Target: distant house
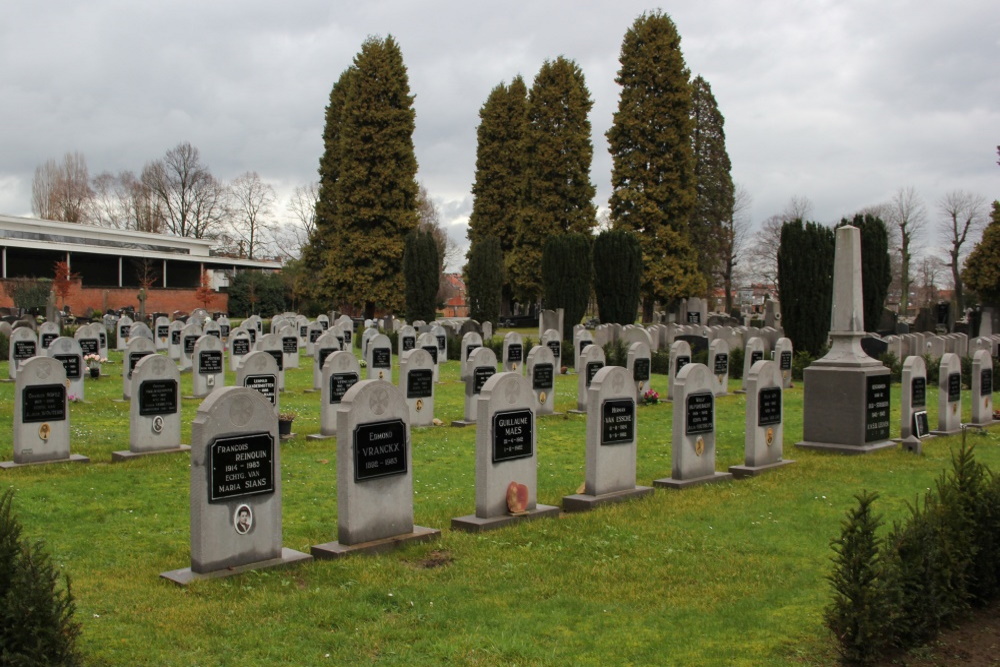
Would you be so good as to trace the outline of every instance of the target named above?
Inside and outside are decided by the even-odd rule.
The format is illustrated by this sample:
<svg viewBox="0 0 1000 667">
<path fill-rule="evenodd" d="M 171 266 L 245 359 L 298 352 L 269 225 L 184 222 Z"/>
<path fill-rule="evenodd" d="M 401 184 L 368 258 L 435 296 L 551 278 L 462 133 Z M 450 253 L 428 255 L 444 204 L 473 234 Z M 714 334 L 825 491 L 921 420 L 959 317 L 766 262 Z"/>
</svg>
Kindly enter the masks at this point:
<svg viewBox="0 0 1000 667">
<path fill-rule="evenodd" d="M 440 311 L 443 317 L 469 317 L 469 307 L 467 301 L 467 293 L 465 284 L 460 273 L 446 273 L 444 276 L 445 283 L 444 288 L 444 306 Z"/>
<path fill-rule="evenodd" d="M 138 308 L 138 289 L 146 287 L 146 312 L 190 311 L 202 305 L 196 298 L 195 292 L 201 285 L 203 273 L 208 275 L 209 286 L 218 291 L 227 288 L 231 274 L 244 270 L 281 271 L 279 262 L 228 258 L 214 255 L 211 249 L 213 241 L 28 218 L 0 215 L 0 277 L 4 281 L 14 278 L 54 278 L 54 263 L 64 261 L 77 276 L 65 301 L 73 313 L 82 314 L 88 309 L 104 311 L 131 306 Z M 225 311 L 229 297 L 221 291 L 212 305 L 213 310 Z M 0 290 L 0 307 L 12 307 L 13 303 L 4 290 Z"/>
</svg>

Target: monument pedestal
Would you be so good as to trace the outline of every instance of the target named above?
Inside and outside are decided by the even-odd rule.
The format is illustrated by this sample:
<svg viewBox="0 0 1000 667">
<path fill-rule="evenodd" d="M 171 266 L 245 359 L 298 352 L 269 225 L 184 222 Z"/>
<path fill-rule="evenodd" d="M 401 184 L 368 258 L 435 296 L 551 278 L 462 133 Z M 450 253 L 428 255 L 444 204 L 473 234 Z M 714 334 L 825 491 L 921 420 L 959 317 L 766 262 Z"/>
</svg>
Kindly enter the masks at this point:
<svg viewBox="0 0 1000 667">
<path fill-rule="evenodd" d="M 889 391 L 890 371 L 872 359 L 872 365 L 857 366 L 821 365 L 822 360 L 804 370 L 803 440 L 795 445 L 800 448 L 846 454 L 861 454 L 897 446 L 889 437 Z"/>
<path fill-rule="evenodd" d="M 183 586 L 195 581 L 208 579 L 228 577 L 248 571 L 273 567 L 285 566 L 308 561 L 314 559 L 310 555 L 287 548 L 282 548 L 281 557 L 230 567 L 203 573 L 194 572 L 190 567 L 161 573 L 161 577 Z"/>
<path fill-rule="evenodd" d="M 420 543 L 440 538 L 441 530 L 414 525 L 412 532 L 352 545 L 345 545 L 337 541 L 322 544 L 311 547 L 312 558 L 321 559 L 336 559 L 355 554 L 376 554 L 390 551 L 410 543 Z"/>
<path fill-rule="evenodd" d="M 13 461 L 8 461 L 0 462 L 0 469 L 9 469 L 27 466 L 33 466 L 57 463 L 90 463 L 89 457 L 76 454 L 71 454 L 66 458 L 52 459 L 20 463 Z"/>
<path fill-rule="evenodd" d="M 729 481 L 733 480 L 733 474 L 726 472 L 714 472 L 713 474 L 689 479 L 664 478 L 653 481 L 654 487 L 678 490 L 683 490 L 692 487 L 707 484 Z"/>
<path fill-rule="evenodd" d="M 600 506 L 622 502 L 643 497 L 654 492 L 653 487 L 637 486 L 638 487 L 598 495 L 580 494 L 567 495 L 563 497 L 563 509 L 566 513 L 589 511 Z"/>
<path fill-rule="evenodd" d="M 560 511 L 559 507 L 538 504 L 535 509 L 518 514 L 509 514 L 486 518 L 479 517 L 474 514 L 453 518 L 451 524 L 452 529 L 467 532 L 483 532 L 496 529 L 518 521 L 528 521 L 540 518 L 558 516 Z"/>
</svg>

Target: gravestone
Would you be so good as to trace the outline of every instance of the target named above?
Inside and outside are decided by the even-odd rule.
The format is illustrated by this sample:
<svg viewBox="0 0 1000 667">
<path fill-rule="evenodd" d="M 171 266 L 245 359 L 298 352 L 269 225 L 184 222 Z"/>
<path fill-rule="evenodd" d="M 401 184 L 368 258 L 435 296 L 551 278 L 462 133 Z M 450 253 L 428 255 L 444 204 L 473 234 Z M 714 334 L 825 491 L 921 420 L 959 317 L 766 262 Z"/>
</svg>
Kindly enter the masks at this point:
<svg viewBox="0 0 1000 667">
<path fill-rule="evenodd" d="M 224 341 L 228 341 L 231 329 L 231 324 L 229 318 L 225 316 L 221 316 L 214 321 L 218 324 L 221 336 Z"/>
<path fill-rule="evenodd" d="M 691 363 L 692 359 L 692 353 L 691 348 L 688 342 L 682 339 L 678 339 L 670 346 L 667 401 L 672 401 L 674 396 L 676 379 L 678 373 L 687 365 Z"/>
<path fill-rule="evenodd" d="M 181 333 L 185 325 L 183 321 L 175 320 L 169 323 L 169 332 L 168 355 L 170 358 L 179 364 L 181 357 L 182 342 Z"/>
<path fill-rule="evenodd" d="M 563 509 L 568 512 L 589 510 L 602 505 L 644 496 L 653 492 L 652 487 L 636 487 L 637 435 L 635 385 L 634 376 L 627 370 L 613 365 L 598 370 L 588 391 L 586 442 L 586 472 L 584 492 L 563 497 Z M 630 350 L 647 347 L 642 341 L 631 344 Z"/>
<path fill-rule="evenodd" d="M 170 321 L 166 316 L 161 316 L 156 318 L 154 325 L 154 343 L 156 351 L 168 350 L 170 342 Z"/>
<path fill-rule="evenodd" d="M 122 399 L 126 401 L 131 400 L 132 379 L 135 367 L 142 358 L 156 353 L 155 347 L 155 343 L 143 337 L 138 337 L 130 340 L 126 347 L 122 361 Z"/>
<path fill-rule="evenodd" d="M 428 541 L 439 537 L 441 531 L 414 525 L 413 514 L 413 470 L 408 406 L 400 390 L 386 381 L 364 380 L 356 384 L 345 394 L 338 410 L 337 423 L 337 481 L 338 541 L 312 546 L 312 554 L 318 558 L 336 558 L 355 553 L 375 553 L 387 551 L 407 543 Z M 423 350 L 409 354 L 427 355 Z"/>
<path fill-rule="evenodd" d="M 765 343 L 760 337 L 755 336 L 748 338 L 744 352 L 744 361 L 743 374 L 741 382 L 741 388 L 734 393 L 742 394 L 746 392 L 746 384 L 749 373 L 753 365 L 758 361 L 765 359 Z"/>
<path fill-rule="evenodd" d="M 342 344 L 342 339 L 338 337 L 336 331 L 332 330 L 323 332 L 321 327 L 316 326 L 316 330 L 321 334 L 312 344 L 313 348 L 312 355 L 313 382 L 311 391 L 321 391 L 322 387 L 323 366 L 327 358 L 330 354 L 343 349 Z"/>
<path fill-rule="evenodd" d="M 144 322 L 136 321 L 131 325 L 128 340 L 138 337 L 148 338 L 151 342 L 155 339 L 152 331 Z M 127 347 L 127 340 L 126 345 Z"/>
<path fill-rule="evenodd" d="M 921 440 L 930 436 L 926 406 L 927 386 L 927 375 L 925 362 L 921 356 L 909 356 L 903 361 L 901 379 L 901 443 L 906 450 L 919 454 L 922 450 Z"/>
<path fill-rule="evenodd" d="M 329 353 L 326 357 L 322 368 L 321 387 L 320 433 L 307 436 L 306 440 L 317 440 L 335 437 L 337 433 L 337 413 L 342 401 L 348 390 L 361 380 L 361 370 L 358 361 L 352 352 L 336 350 Z M 333 334 L 332 330 L 327 332 L 324 336 Z"/>
<path fill-rule="evenodd" d="M 438 358 L 437 362 L 439 366 L 447 361 L 447 354 L 448 350 L 447 346 L 448 332 L 446 328 L 440 325 L 436 324 L 431 327 L 430 333 L 434 336 L 437 341 L 438 347 Z"/>
<path fill-rule="evenodd" d="M 778 367 L 781 374 L 784 389 L 793 388 L 793 345 L 791 340 L 786 337 L 781 337 L 775 343 L 773 354 L 773 359 L 778 363 Z"/>
<path fill-rule="evenodd" d="M 654 486 L 679 490 L 702 484 L 731 480 L 732 474 L 715 471 L 716 448 L 714 380 L 708 368 L 704 364 L 692 363 L 683 367 L 677 375 L 673 409 L 672 432 L 672 474 L 670 478 L 654 480 Z"/>
<path fill-rule="evenodd" d="M 471 354 L 474 350 L 482 347 L 483 343 L 481 335 L 476 332 L 468 332 L 463 335 L 461 340 L 460 359 L 460 379 L 464 381 L 467 379 L 470 372 L 470 366 L 469 359 Z"/>
<path fill-rule="evenodd" d="M 295 328 L 298 339 L 298 349 L 306 352 L 307 356 L 311 356 L 311 348 L 309 345 L 309 330 L 310 322 L 305 316 L 299 315 L 296 319 L 295 324 Z M 316 326 L 321 332 L 323 327 Z"/>
<path fill-rule="evenodd" d="M 652 390 L 650 383 L 651 377 L 651 354 L 649 346 L 643 341 L 632 342 L 628 349 L 626 364 L 626 368 L 631 379 L 631 383 L 635 393 L 634 398 L 638 401 L 642 401 L 645 392 Z"/>
<path fill-rule="evenodd" d="M 133 320 L 126 315 L 123 315 L 116 323 L 117 340 L 116 349 L 120 351 L 124 351 L 127 345 L 127 341 L 131 334 L 131 325 L 133 324 Z"/>
<path fill-rule="evenodd" d="M 271 355 L 274 359 L 277 366 L 277 377 L 278 383 L 277 388 L 279 392 L 284 390 L 285 385 L 284 362 L 284 355 L 280 336 L 276 334 L 265 334 L 260 336 L 254 346 L 254 351 L 264 351 Z"/>
<path fill-rule="evenodd" d="M 293 326 L 285 326 L 278 332 L 281 342 L 283 357 L 283 368 L 299 368 L 299 339 L 296 330 Z"/>
<path fill-rule="evenodd" d="M 594 341 L 591 332 L 582 328 L 574 332 L 573 340 L 574 342 L 574 368 L 576 373 L 582 373 L 581 364 L 583 363 L 581 359 L 587 347 L 593 345 Z"/>
<path fill-rule="evenodd" d="M 491 377 L 483 387 L 476 404 L 478 424 L 476 435 L 476 505 L 475 514 L 454 518 L 451 525 L 453 529 L 476 532 L 498 528 L 515 521 L 558 516 L 559 508 L 537 503 L 537 433 L 534 407 L 536 399 L 527 379 L 517 373 L 499 373 Z M 511 512 L 511 504 L 517 505 L 518 512 Z"/>
<path fill-rule="evenodd" d="M 407 324 L 402 326 L 397 336 L 397 356 L 401 356 L 404 352 L 412 350 L 417 347 L 417 336 L 416 329 L 412 326 Z"/>
<path fill-rule="evenodd" d="M 481 326 L 483 339 L 487 341 L 492 339 L 494 334 L 493 329 L 493 323 L 486 321 L 488 322 L 483 322 Z"/>
<path fill-rule="evenodd" d="M 13 414 L 13 461 L 0 462 L 0 469 L 8 469 L 25 465 L 60 462 L 89 462 L 88 457 L 70 454 L 70 428 L 68 398 L 65 370 L 61 362 L 54 358 L 37 356 L 24 361 L 15 379 Z M 73 339 L 63 338 L 67 342 Z"/>
<path fill-rule="evenodd" d="M 154 352 L 139 358 L 131 373 L 130 431 L 129 450 L 112 452 L 112 462 L 117 462 L 140 456 L 155 454 L 177 453 L 190 450 L 189 446 L 181 445 L 180 386 L 180 374 L 175 364 L 164 356 L 158 355 Z M 145 339 L 134 339 L 129 343 L 128 350 L 135 350 L 148 347 L 155 348 L 155 344 Z"/>
<path fill-rule="evenodd" d="M 562 373 L 562 339 L 559 331 L 552 329 L 546 329 L 540 337 L 540 345 L 544 345 L 548 347 L 553 355 L 553 360 L 555 371 L 557 375 Z"/>
<path fill-rule="evenodd" d="M 262 394 L 273 407 L 272 412 L 276 418 L 280 411 L 279 371 L 274 355 L 267 351 L 257 350 L 243 357 L 237 370 L 236 381 L 236 386 L 252 389 Z"/>
<path fill-rule="evenodd" d="M 729 365 L 729 356 L 730 348 L 725 338 L 718 338 L 713 340 L 709 347 L 708 362 L 708 368 L 712 371 L 715 382 L 715 387 L 714 392 L 716 396 L 728 396 Z"/>
<path fill-rule="evenodd" d="M 246 571 L 310 560 L 308 555 L 282 547 L 281 451 L 277 430 L 277 421 L 268 409 L 268 403 L 259 393 L 240 387 L 226 387 L 206 398 L 199 408 L 191 430 L 190 505 L 191 567 L 162 573 L 162 577 L 182 585 L 201 579 L 228 576 Z"/>
<path fill-rule="evenodd" d="M 220 389 L 225 386 L 225 375 L 224 344 L 220 338 L 207 333 L 197 339 L 192 357 L 193 361 L 192 376 L 192 397 L 200 398 Z"/>
<path fill-rule="evenodd" d="M 367 365 L 367 379 L 378 379 L 392 383 L 392 349 L 390 339 L 385 334 L 376 334 L 369 339 L 365 358 Z"/>
<path fill-rule="evenodd" d="M 765 360 L 756 363 L 751 369 L 747 384 L 745 427 L 745 464 L 730 466 L 729 471 L 737 479 L 755 476 L 794 462 L 783 458 L 783 393 L 785 380 L 778 361 Z"/>
<path fill-rule="evenodd" d="M 307 325 L 306 330 L 306 355 L 311 357 L 315 356 L 316 342 L 325 334 L 329 331 L 323 328 L 318 322 L 314 322 Z M 338 338 L 336 332 L 329 332 L 333 334 L 334 338 Z M 342 341 L 338 349 L 343 349 Z M 343 341 L 342 334 L 338 340 Z"/>
<path fill-rule="evenodd" d="M 598 371 L 606 365 L 605 351 L 597 345 L 590 345 L 585 347 L 579 361 L 581 365 L 578 369 L 577 388 L 577 408 L 568 412 L 576 414 L 586 414 L 588 406 L 588 391 L 593 379 Z"/>
<path fill-rule="evenodd" d="M 832 342 L 829 352 L 806 369 L 804 375 L 803 440 L 796 446 L 840 453 L 864 453 L 895 446 L 889 435 L 891 405 L 889 388 L 890 371 L 879 362 L 867 356 L 860 346 L 860 339 L 864 337 L 860 237 L 858 228 L 848 225 L 836 229 L 836 241 L 830 338 Z"/>
<path fill-rule="evenodd" d="M 84 401 L 84 369 L 85 365 L 79 343 L 73 338 L 61 336 L 53 341 L 47 351 L 48 356 L 54 358 L 63 364 L 65 372 L 65 379 L 69 401 Z"/>
<path fill-rule="evenodd" d="M 464 379 L 465 383 L 465 397 L 463 419 L 453 421 L 451 426 L 462 427 L 476 424 L 477 410 L 477 400 L 486 382 L 497 372 L 497 362 L 495 354 L 490 348 L 478 347 L 472 350 L 466 363 L 469 369 L 468 374 Z"/>
<path fill-rule="evenodd" d="M 621 338 L 625 344 L 627 349 L 632 343 L 639 342 L 646 344 L 647 348 L 652 350 L 654 345 L 652 337 L 646 329 L 636 326 L 632 326 L 626 330 Z"/>
<path fill-rule="evenodd" d="M 39 355 L 43 355 L 48 348 L 52 341 L 59 337 L 60 333 L 60 328 L 58 324 L 54 322 L 48 321 L 41 324 L 38 332 L 39 351 Z"/>
<path fill-rule="evenodd" d="M 970 398 L 972 405 L 971 423 L 979 428 L 994 424 L 992 399 L 993 387 L 993 361 L 989 352 L 985 350 L 978 350 L 973 354 L 972 363 L 971 394 Z"/>
<path fill-rule="evenodd" d="M 181 339 L 180 357 L 178 365 L 181 372 L 191 371 L 193 365 L 193 357 L 196 344 L 199 338 L 203 335 L 201 326 L 195 322 L 190 322 L 181 328 L 180 341 Z"/>
<path fill-rule="evenodd" d="M 368 357 L 368 348 L 370 340 L 379 333 L 378 329 L 372 326 L 373 327 L 366 327 L 361 335 L 361 351 L 363 359 Z"/>
<path fill-rule="evenodd" d="M 440 372 L 440 364 L 441 360 L 435 336 L 428 332 L 419 334 L 417 338 L 417 347 L 426 351 L 430 355 L 434 365 L 433 372 L 433 378 L 435 382 L 439 382 Z"/>
<path fill-rule="evenodd" d="M 547 345 L 542 344 L 532 348 L 528 354 L 527 363 L 527 375 L 536 399 L 536 414 L 540 416 L 554 414 L 555 377 L 558 372 L 558 368 L 551 350 Z"/>
<path fill-rule="evenodd" d="M 100 350 L 100 341 L 98 332 L 102 325 L 96 324 L 87 324 L 78 328 L 74 335 L 74 338 L 80 346 L 81 353 L 84 357 L 85 365 L 88 361 L 87 356 L 102 358 Z M 96 367 L 100 368 L 100 363 L 98 362 Z"/>
<path fill-rule="evenodd" d="M 227 342 L 230 364 L 230 371 L 235 372 L 238 368 L 243 358 L 252 351 L 252 343 L 249 332 L 241 326 L 232 331 Z"/>
<path fill-rule="evenodd" d="M 320 314 L 316 319 L 316 321 L 323 329 L 325 331 L 329 330 L 330 326 L 330 317 L 325 314 Z M 350 326 L 354 326 L 349 317 L 347 317 L 347 322 Z"/>
<path fill-rule="evenodd" d="M 545 333 L 550 330 L 555 330 L 557 333 L 557 339 L 561 341 L 563 337 L 564 325 L 564 309 L 559 308 L 554 310 L 541 310 L 539 314 L 539 339 Z"/>
<path fill-rule="evenodd" d="M 203 335 L 210 335 L 216 337 L 221 341 L 223 338 L 221 326 L 215 321 L 210 319 L 205 321 L 202 326 L 203 330 Z"/>
<path fill-rule="evenodd" d="M 523 363 L 525 356 L 525 352 L 523 340 L 520 334 L 516 332 L 509 332 L 504 336 L 502 348 L 503 371 L 523 373 Z"/>
<path fill-rule="evenodd" d="M 765 327 L 779 328 L 781 325 L 781 320 L 780 303 L 769 299 L 764 302 L 765 311 L 764 314 L 764 321 Z"/>
<path fill-rule="evenodd" d="M 400 388 L 404 393 L 406 404 L 409 410 L 409 423 L 411 427 L 419 427 L 432 426 L 434 421 L 434 362 L 431 356 L 426 350 L 418 348 L 405 351 L 400 358 Z"/>
<path fill-rule="evenodd" d="M 930 432 L 935 435 L 951 435 L 961 432 L 962 403 L 961 394 L 962 385 L 961 378 L 961 361 L 959 356 L 953 353 L 945 353 L 941 358 L 939 367 L 938 410 L 938 428 Z"/>
<path fill-rule="evenodd" d="M 8 340 L 9 348 L 9 379 L 16 379 L 18 369 L 28 360 L 38 355 L 39 351 L 38 337 L 34 331 L 27 327 L 19 327 L 12 330 Z"/>
</svg>

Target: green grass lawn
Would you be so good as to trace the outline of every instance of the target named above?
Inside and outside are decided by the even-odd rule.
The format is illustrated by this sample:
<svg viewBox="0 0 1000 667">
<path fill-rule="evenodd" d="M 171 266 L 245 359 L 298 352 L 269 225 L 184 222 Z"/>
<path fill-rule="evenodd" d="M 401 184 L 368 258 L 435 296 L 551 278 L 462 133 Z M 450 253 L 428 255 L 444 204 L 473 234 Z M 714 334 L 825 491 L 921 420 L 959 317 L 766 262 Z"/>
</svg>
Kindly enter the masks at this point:
<svg viewBox="0 0 1000 667">
<path fill-rule="evenodd" d="M 355 664 L 600 665 L 617 664 L 738 665 L 835 664 L 833 643 L 821 620 L 828 597 L 829 546 L 855 493 L 865 488 L 882 494 L 877 508 L 889 521 L 906 516 L 906 504 L 931 486 L 960 441 L 957 437 L 928 440 L 920 457 L 895 449 L 855 458 L 794 449 L 802 434 L 802 385 L 785 393 L 785 456 L 797 462 L 760 478 L 677 491 L 660 490 L 638 501 L 477 534 L 450 531 L 450 519 L 474 512 L 474 428 L 437 427 L 412 430 L 415 522 L 442 530 L 442 539 L 379 556 L 362 556 L 261 571 L 179 587 L 159 577 L 159 573 L 189 566 L 189 455 L 163 455 L 111 465 L 111 451 L 128 449 L 128 404 L 121 399 L 121 353 L 114 353 L 102 379 L 86 381 L 86 402 L 71 405 L 72 452 L 89 456 L 92 463 L 35 466 L 0 472 L 0 488 L 16 488 L 15 510 L 29 537 L 43 539 L 58 566 L 71 577 L 88 665 L 332 665 Z M 282 444 L 284 546 L 302 551 L 337 538 L 336 441 L 306 442 L 305 435 L 319 432 L 319 393 L 311 393 L 311 359 L 303 355 L 300 369 L 288 371 L 281 407 L 297 411 L 296 437 Z M 566 415 L 538 419 L 538 502 L 557 506 L 584 481 L 585 416 Z M 670 476 L 671 405 L 662 404 L 638 410 L 638 484 Z M 743 462 L 744 397 L 734 394 L 717 400 L 717 470 Z M 447 423 L 462 416 L 464 395 L 456 360 L 445 364 L 436 396 L 436 416 Z M 0 400 L 8 407 L 0 418 L 0 460 L 12 459 L 13 383 L 1 383 Z M 970 436 L 980 461 L 1000 470 L 1000 431 Z M 557 378 L 556 410 L 575 408 L 576 375 Z M 183 443 L 188 443 L 198 400 L 183 400 Z M 893 386 L 894 436 L 898 434 L 899 386 Z M 931 425 L 936 426 L 936 389 L 928 389 Z M 651 385 L 665 396 L 667 377 L 656 375 Z M 182 395 L 190 394 L 190 374 L 182 376 Z"/>
</svg>

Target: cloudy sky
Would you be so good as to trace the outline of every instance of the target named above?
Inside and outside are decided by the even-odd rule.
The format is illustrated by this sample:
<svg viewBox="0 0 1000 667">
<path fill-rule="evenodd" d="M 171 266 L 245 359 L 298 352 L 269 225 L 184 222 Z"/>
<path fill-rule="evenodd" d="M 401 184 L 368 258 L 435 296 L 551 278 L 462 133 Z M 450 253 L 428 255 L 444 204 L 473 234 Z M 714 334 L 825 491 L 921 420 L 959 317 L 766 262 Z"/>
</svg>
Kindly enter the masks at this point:
<svg viewBox="0 0 1000 667">
<path fill-rule="evenodd" d="M 29 216 L 31 181 L 36 165 L 74 150 L 84 154 L 91 174 L 135 170 L 184 140 L 193 144 L 216 177 L 227 179 L 255 170 L 283 196 L 316 177 L 324 110 L 332 84 L 352 60 L 366 36 L 393 34 L 403 50 L 417 113 L 415 144 L 421 180 L 439 207 L 452 238 L 464 245 L 474 174 L 478 112 L 492 87 L 521 73 L 529 85 L 544 60 L 564 55 L 581 65 L 594 103 L 591 118 L 595 151 L 592 172 L 599 207 L 607 206 L 611 163 L 605 138 L 620 92 L 614 81 L 622 37 L 637 16 L 658 6 L 631 0 L 593 2 L 538 0 L 528 3 L 483 3 L 458 0 L 261 1 L 10 0 L 0 27 L 0 213 Z M 665 8 L 678 26 L 688 68 L 708 79 L 724 116 L 734 179 L 751 194 L 753 224 L 783 209 L 792 196 L 809 199 L 814 219 L 827 223 L 888 199 L 901 187 L 913 185 L 936 219 L 936 203 L 946 192 L 962 189 L 993 199 L 1000 197 L 996 147 L 1000 142 L 1000 3 L 995 0 L 905 1 L 702 0 Z"/>
</svg>

